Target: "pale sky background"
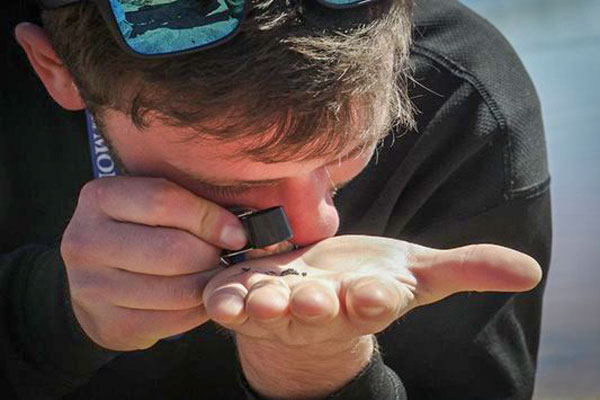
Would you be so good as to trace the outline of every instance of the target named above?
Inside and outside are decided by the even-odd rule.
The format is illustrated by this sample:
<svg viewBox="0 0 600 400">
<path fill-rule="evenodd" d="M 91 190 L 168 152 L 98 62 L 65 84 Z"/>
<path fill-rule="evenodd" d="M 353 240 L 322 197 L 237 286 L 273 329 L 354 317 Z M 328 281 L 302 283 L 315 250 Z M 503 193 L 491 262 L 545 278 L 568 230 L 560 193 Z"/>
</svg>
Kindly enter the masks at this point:
<svg viewBox="0 0 600 400">
<path fill-rule="evenodd" d="M 576 399 L 600 399 L 600 135 L 600 0 L 463 0 L 463 2 L 493 23 L 514 46 L 532 77 L 541 99 L 546 130 L 552 185 L 554 232 L 553 256 L 544 307 L 543 326 L 535 400 Z"/>
</svg>

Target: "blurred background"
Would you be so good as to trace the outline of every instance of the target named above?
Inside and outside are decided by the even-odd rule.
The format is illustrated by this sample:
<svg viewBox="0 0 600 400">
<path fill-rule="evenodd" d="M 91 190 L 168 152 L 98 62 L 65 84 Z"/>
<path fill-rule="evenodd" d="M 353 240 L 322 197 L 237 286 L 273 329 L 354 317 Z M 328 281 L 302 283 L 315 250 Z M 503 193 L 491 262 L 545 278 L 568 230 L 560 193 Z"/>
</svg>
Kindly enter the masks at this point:
<svg viewBox="0 0 600 400">
<path fill-rule="evenodd" d="M 506 36 L 522 59 L 534 82 L 541 100 L 546 131 L 552 184 L 554 232 L 553 255 L 545 300 L 538 372 L 534 400 L 578 399 L 600 399 L 600 156 L 600 0 L 463 0 L 462 2 L 490 21 Z"/>
</svg>

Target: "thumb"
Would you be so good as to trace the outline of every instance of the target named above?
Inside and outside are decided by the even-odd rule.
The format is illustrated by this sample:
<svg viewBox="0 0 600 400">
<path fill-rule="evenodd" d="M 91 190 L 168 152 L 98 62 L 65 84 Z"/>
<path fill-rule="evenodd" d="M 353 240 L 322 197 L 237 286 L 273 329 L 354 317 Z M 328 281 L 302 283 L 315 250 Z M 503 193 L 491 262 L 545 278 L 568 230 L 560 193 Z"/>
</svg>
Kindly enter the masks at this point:
<svg viewBox="0 0 600 400">
<path fill-rule="evenodd" d="M 501 246 L 488 244 L 476 244 L 448 250 L 436 250 L 428 249 L 416 255 L 416 264 L 409 268 L 417 279 L 416 299 L 419 304 L 428 304 L 442 299 L 452 294 L 466 291 L 519 292 L 533 289 L 540 281 L 542 277 L 542 269 L 535 259 L 521 252 Z"/>
</svg>

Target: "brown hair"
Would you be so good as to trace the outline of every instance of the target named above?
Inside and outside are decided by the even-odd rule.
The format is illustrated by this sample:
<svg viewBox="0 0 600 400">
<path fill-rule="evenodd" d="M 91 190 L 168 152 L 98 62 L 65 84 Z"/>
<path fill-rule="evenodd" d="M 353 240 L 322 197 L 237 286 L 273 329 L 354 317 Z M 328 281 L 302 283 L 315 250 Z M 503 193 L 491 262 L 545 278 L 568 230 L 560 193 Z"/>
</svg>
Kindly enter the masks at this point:
<svg viewBox="0 0 600 400">
<path fill-rule="evenodd" d="M 227 44 L 191 54 L 161 59 L 141 59 L 128 55 L 117 46 L 93 3 L 85 2 L 42 13 L 43 21 L 58 54 L 72 73 L 81 95 L 87 105 L 99 118 L 107 109 L 116 109 L 129 115 L 140 129 L 156 120 L 172 126 L 193 127 L 197 138 L 216 138 L 222 140 L 253 139 L 244 156 L 265 162 L 297 160 L 334 155 L 354 141 L 360 140 L 367 144 L 380 139 L 395 125 L 413 126 L 412 111 L 406 91 L 408 53 L 410 42 L 410 0 L 391 0 L 390 9 L 368 22 L 341 31 L 334 26 L 328 29 L 312 27 L 303 20 L 300 7 L 275 7 L 276 0 L 255 0 L 241 32 Z"/>
</svg>

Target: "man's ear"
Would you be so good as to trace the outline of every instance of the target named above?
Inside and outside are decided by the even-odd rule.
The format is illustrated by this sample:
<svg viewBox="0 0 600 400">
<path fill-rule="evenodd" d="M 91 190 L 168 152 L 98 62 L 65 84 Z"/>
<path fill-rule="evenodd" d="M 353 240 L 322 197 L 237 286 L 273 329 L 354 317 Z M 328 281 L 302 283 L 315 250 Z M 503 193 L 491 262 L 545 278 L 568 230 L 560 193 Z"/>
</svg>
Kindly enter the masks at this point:
<svg viewBox="0 0 600 400">
<path fill-rule="evenodd" d="M 24 50 L 31 65 L 46 88 L 51 97 L 61 106 L 68 110 L 83 110 L 86 106 L 80 96 L 71 74 L 69 70 L 63 65 L 62 60 L 58 57 L 51 44 L 49 37 L 44 29 L 32 23 L 19 23 L 15 29 L 15 36 L 17 41 Z"/>
</svg>

